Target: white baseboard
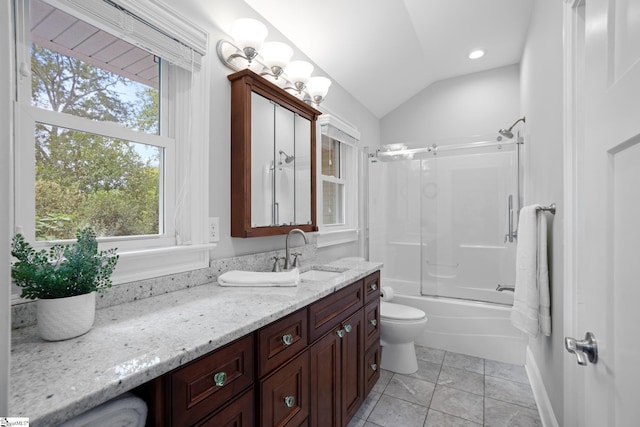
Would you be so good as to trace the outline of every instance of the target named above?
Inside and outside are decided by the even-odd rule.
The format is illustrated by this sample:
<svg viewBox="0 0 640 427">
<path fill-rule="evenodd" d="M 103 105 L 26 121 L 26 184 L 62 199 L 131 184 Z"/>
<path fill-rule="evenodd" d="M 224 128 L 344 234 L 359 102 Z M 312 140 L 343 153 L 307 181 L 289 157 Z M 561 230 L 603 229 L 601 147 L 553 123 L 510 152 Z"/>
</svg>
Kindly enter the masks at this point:
<svg viewBox="0 0 640 427">
<path fill-rule="evenodd" d="M 543 427 L 560 427 L 556 418 L 548 395 L 541 376 L 540 371 L 529 346 L 526 347 L 526 358 L 525 367 L 539 412 Z"/>
</svg>

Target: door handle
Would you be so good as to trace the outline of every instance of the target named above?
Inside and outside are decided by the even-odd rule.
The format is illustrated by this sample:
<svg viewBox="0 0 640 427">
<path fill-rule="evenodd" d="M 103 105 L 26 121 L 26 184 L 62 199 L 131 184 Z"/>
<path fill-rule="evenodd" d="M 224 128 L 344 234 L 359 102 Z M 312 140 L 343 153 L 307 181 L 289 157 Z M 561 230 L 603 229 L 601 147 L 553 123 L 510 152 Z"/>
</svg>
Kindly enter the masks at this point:
<svg viewBox="0 0 640 427">
<path fill-rule="evenodd" d="M 504 243 L 512 243 L 517 237 L 517 232 L 514 228 L 514 218 L 513 199 L 513 195 L 508 195 L 508 232 L 505 236 Z"/>
<path fill-rule="evenodd" d="M 575 338 L 565 337 L 565 347 L 567 351 L 576 355 L 578 364 L 584 366 L 589 362 L 596 364 L 598 359 L 598 355 L 596 339 L 592 332 L 587 332 L 584 340 L 576 340 Z"/>
</svg>

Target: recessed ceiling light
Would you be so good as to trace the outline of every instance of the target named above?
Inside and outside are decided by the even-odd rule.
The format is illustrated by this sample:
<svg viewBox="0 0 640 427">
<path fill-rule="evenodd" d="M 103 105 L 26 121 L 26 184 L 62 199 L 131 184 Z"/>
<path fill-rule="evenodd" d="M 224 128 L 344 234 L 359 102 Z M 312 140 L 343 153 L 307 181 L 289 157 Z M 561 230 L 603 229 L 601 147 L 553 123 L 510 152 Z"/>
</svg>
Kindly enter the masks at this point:
<svg viewBox="0 0 640 427">
<path fill-rule="evenodd" d="M 485 52 L 482 50 L 475 50 L 470 53 L 468 57 L 471 59 L 478 59 L 484 56 Z"/>
</svg>

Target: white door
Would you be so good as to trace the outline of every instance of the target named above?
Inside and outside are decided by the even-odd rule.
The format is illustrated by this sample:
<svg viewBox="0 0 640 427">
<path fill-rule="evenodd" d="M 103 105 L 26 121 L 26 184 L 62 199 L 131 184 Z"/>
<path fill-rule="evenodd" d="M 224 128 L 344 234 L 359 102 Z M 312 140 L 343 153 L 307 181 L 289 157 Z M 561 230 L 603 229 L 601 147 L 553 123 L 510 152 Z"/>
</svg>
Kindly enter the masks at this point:
<svg viewBox="0 0 640 427">
<path fill-rule="evenodd" d="M 640 425 L 640 309 L 640 0 L 585 0 L 581 6 L 566 7 L 568 46 L 576 55 L 568 57 L 569 71 L 573 65 L 575 73 L 569 73 L 568 82 L 573 85 L 573 99 L 569 101 L 569 126 L 576 125 L 569 133 L 570 172 L 567 201 L 569 212 L 567 242 L 569 248 L 567 266 L 572 281 L 565 306 L 568 310 L 566 334 L 581 341 L 588 331 L 596 336 L 598 351 L 598 362 L 577 366 L 575 355 L 567 354 L 565 392 L 566 403 L 565 426 L 635 426 Z"/>
</svg>

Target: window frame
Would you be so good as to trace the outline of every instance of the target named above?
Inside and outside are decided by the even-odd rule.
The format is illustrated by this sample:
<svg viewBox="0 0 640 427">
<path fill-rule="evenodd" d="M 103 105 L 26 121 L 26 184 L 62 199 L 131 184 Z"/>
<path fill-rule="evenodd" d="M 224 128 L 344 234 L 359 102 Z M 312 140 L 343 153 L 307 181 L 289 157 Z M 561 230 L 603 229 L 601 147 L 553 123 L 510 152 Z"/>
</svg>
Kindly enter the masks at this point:
<svg viewBox="0 0 640 427">
<path fill-rule="evenodd" d="M 207 117 L 209 112 L 209 71 L 205 64 L 192 67 L 189 77 L 191 114 L 193 119 L 184 124 L 182 129 L 178 128 L 180 121 L 175 118 L 180 104 L 178 99 L 169 99 L 175 79 L 171 79 L 172 67 L 178 67 L 161 60 L 161 124 L 160 135 L 144 133 L 113 122 L 99 122 L 84 118 L 42 109 L 31 104 L 29 0 L 14 0 L 15 16 L 15 53 L 13 165 L 13 227 L 16 233 L 21 232 L 37 249 L 49 247 L 56 243 L 73 241 L 35 242 L 35 146 L 33 142 L 35 123 L 52 124 L 138 143 L 153 145 L 164 148 L 163 171 L 161 175 L 160 213 L 164 223 L 163 234 L 98 238 L 100 250 L 117 247 L 120 259 L 112 277 L 114 285 L 202 268 L 209 266 L 209 251 L 217 245 L 208 242 L 206 228 L 208 205 L 209 173 L 206 165 L 209 154 Z M 207 50 L 208 34 L 193 24 L 186 21 L 165 5 L 149 4 L 139 17 L 170 33 L 176 30 L 177 38 L 186 31 L 190 37 L 197 34 L 204 47 L 193 49 L 199 55 Z M 187 205 L 180 217 L 176 204 L 179 187 L 188 189 Z M 185 130 L 193 144 L 181 150 L 181 141 L 164 135 L 185 135 Z M 190 237 L 187 242 L 179 242 L 176 231 L 180 223 Z M 52 5 L 62 0 L 45 0 Z M 64 8 L 68 14 L 73 2 Z M 178 175 L 181 169 L 192 173 Z M 84 20 L 82 13 L 71 13 Z M 114 2 L 126 5 L 127 1 L 117 0 Z M 13 296 L 14 303 L 20 298 Z"/>
<path fill-rule="evenodd" d="M 358 209 L 359 205 L 358 186 L 358 172 L 359 168 L 358 157 L 358 144 L 360 137 L 359 131 L 351 125 L 331 114 L 322 114 L 318 120 L 318 138 L 320 142 L 317 146 L 318 178 L 319 184 L 317 188 L 317 214 L 318 222 L 317 247 L 324 247 L 358 241 Z M 344 184 L 343 197 L 344 223 L 338 224 L 324 224 L 324 182 Z M 330 176 L 322 174 L 322 138 L 324 134 L 338 143 L 340 154 L 340 177 Z M 339 134 L 343 134 L 346 138 L 336 138 L 325 132 L 329 127 L 333 127 Z M 349 137 L 353 141 L 346 141 Z"/>
</svg>

